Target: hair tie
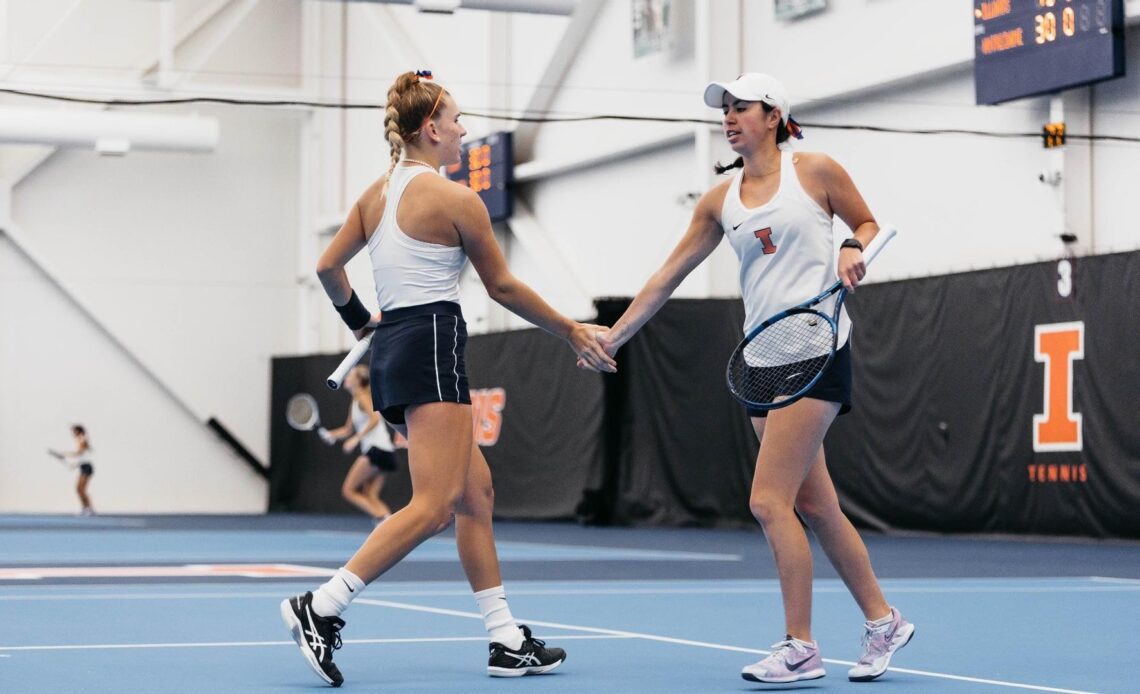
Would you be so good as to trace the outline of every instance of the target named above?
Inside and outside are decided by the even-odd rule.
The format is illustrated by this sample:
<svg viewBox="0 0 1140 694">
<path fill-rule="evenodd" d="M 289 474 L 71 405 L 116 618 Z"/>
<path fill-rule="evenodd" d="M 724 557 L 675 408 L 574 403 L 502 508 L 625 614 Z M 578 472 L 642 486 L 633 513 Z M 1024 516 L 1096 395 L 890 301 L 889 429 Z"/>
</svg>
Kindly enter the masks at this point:
<svg viewBox="0 0 1140 694">
<path fill-rule="evenodd" d="M 790 135 L 791 135 L 798 140 L 803 140 L 803 134 L 801 126 L 791 117 L 789 116 L 787 124 L 787 128 Z"/>
<path fill-rule="evenodd" d="M 431 70 L 417 70 L 415 73 L 417 77 L 422 79 L 433 80 L 433 75 Z"/>
</svg>

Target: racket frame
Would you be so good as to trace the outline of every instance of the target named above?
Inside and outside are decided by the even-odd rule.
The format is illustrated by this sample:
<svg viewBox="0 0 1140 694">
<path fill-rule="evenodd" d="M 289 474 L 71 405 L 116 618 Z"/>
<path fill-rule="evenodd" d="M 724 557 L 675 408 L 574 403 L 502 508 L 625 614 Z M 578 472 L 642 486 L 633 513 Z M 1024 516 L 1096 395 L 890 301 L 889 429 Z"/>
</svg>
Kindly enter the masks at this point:
<svg viewBox="0 0 1140 694">
<path fill-rule="evenodd" d="M 766 320 L 748 334 L 735 348 L 726 367 L 726 381 L 731 394 L 740 402 L 750 408 L 769 411 L 789 406 L 799 400 L 818 383 L 826 370 L 834 360 L 838 345 L 838 322 L 842 305 L 847 293 L 841 281 L 836 281 L 833 285 L 818 295 L 798 305 L 780 312 Z M 827 322 L 831 330 L 831 347 L 823 365 L 809 382 L 794 393 L 775 402 L 765 403 L 751 401 L 739 392 L 732 377 L 733 367 L 738 358 L 744 359 L 742 354 L 756 336 L 775 323 L 792 315 L 805 313 L 814 315 Z M 838 292 L 832 316 L 812 308 L 837 292 Z"/>
<path fill-rule="evenodd" d="M 312 431 L 317 429 L 321 426 L 320 422 L 319 409 L 316 399 L 310 393 L 297 393 L 289 398 L 286 405 L 286 420 L 290 427 L 298 431 Z M 290 413 L 292 403 L 298 400 L 299 399 L 308 401 L 312 410 L 312 414 L 309 420 L 306 424 L 295 423 Z"/>
<path fill-rule="evenodd" d="M 838 345 L 838 321 L 841 314 L 841 308 L 847 293 L 842 280 L 836 280 L 831 286 L 816 296 L 802 303 L 771 316 L 750 332 L 735 348 L 726 367 L 726 382 L 733 397 L 751 409 L 770 411 L 789 406 L 800 399 L 817 384 L 826 370 L 834 360 Z M 828 321 L 832 331 L 832 347 L 823 366 L 811 381 L 794 394 L 772 403 L 757 403 L 746 398 L 739 393 L 732 379 L 733 366 L 739 355 L 743 360 L 742 352 L 759 333 L 778 321 L 792 314 L 810 312 Z M 884 246 L 897 235 L 897 228 L 889 224 L 883 224 L 864 252 L 865 268 L 875 259 Z M 832 317 L 812 308 L 838 291 Z"/>
</svg>

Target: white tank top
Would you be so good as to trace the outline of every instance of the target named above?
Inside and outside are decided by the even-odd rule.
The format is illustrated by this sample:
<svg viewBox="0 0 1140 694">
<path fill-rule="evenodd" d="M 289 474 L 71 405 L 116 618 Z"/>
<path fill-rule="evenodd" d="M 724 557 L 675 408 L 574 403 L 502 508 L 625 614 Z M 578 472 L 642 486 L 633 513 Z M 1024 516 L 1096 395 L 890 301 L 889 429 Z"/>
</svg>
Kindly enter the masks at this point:
<svg viewBox="0 0 1140 694">
<path fill-rule="evenodd" d="M 779 189 L 771 200 L 760 207 L 748 208 L 741 202 L 740 191 L 743 171 L 737 172 L 727 192 L 721 214 L 721 225 L 740 261 L 740 285 L 746 313 L 743 331 L 745 336 L 772 315 L 810 299 L 823 291 L 837 280 L 832 218 L 803 190 L 795 170 L 792 151 L 782 153 Z M 839 346 L 846 344 L 852 326 L 844 307 L 841 312 L 839 330 Z M 830 314 L 834 306 L 832 298 L 817 306 L 817 310 Z"/>
<path fill-rule="evenodd" d="M 374 447 L 384 451 L 392 452 L 394 447 L 382 418 L 378 425 L 362 437 L 360 441 L 360 448 L 363 453 Z M 351 408 L 351 416 L 354 429 L 357 433 L 363 431 L 369 424 L 371 417 L 370 413 L 364 410 L 354 397 Z"/>
<path fill-rule="evenodd" d="M 424 242 L 410 237 L 401 230 L 396 221 L 397 211 L 403 194 L 411 180 L 419 174 L 438 172 L 423 166 L 405 166 L 401 164 L 394 169 L 388 183 L 387 200 L 381 221 L 368 242 L 379 309 L 382 311 L 426 304 L 439 301 L 459 302 L 459 274 L 467 258 L 462 246 L 448 246 Z"/>
<path fill-rule="evenodd" d="M 89 449 L 88 449 L 73 455 L 65 456 L 65 458 L 71 465 L 78 466 L 84 464 L 93 464 L 93 459 Z"/>
</svg>

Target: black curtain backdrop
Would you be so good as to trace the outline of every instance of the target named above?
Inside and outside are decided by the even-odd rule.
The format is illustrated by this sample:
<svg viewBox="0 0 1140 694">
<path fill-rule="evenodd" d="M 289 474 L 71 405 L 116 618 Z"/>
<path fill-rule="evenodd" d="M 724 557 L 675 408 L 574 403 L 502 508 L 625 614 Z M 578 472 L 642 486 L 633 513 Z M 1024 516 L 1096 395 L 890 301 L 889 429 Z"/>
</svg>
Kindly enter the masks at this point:
<svg viewBox="0 0 1140 694">
<path fill-rule="evenodd" d="M 745 311 L 740 300 L 671 300 L 618 352 L 619 374 L 605 377 L 607 387 L 615 390 L 606 418 L 612 431 L 607 460 L 611 521 L 622 524 L 653 525 L 740 525 L 753 523 L 747 502 L 758 444 L 746 414 L 725 388 L 725 365 L 739 339 Z M 629 304 L 628 298 L 599 301 L 599 322 L 613 324 Z"/>
<path fill-rule="evenodd" d="M 1140 252 L 1071 259 L 1071 292 L 1062 297 L 1058 261 L 861 287 L 847 302 L 854 321 L 854 411 L 836 420 L 825 442 L 829 468 L 846 512 L 858 525 L 880 529 L 1140 537 L 1140 354 L 1135 347 L 1140 321 Z M 757 447 L 747 416 L 724 388 L 724 365 L 739 337 L 744 312 L 739 300 L 670 300 L 618 354 L 619 374 L 602 376 L 579 371 L 566 344 L 536 330 L 471 337 L 468 349 L 469 377 L 474 390 L 504 390 L 498 442 L 483 449 L 494 475 L 497 515 L 508 518 L 560 519 L 576 516 L 585 523 L 651 525 L 752 525 L 747 500 Z M 307 389 L 340 424 L 347 410 L 348 397 L 326 390 L 322 381 L 339 359 L 337 355 L 274 360 L 271 509 L 337 510 L 342 467 L 313 435 L 293 433 L 284 422 L 284 403 L 292 393 Z M 1084 332 L 1084 354 L 1072 367 L 1073 411 L 1081 416 L 1081 450 L 1034 451 L 1034 416 L 1044 412 L 1045 365 L 1035 359 L 1035 326 L 1079 322 Z M 628 307 L 628 298 L 598 301 L 599 322 L 610 324 Z M 407 485 L 394 478 L 385 494 L 406 501 Z"/>
<path fill-rule="evenodd" d="M 346 423 L 352 399 L 346 390 L 333 391 L 326 386 L 326 379 L 344 357 L 344 353 L 289 357 L 279 357 L 272 360 L 272 378 L 270 412 L 270 510 L 321 513 L 362 513 L 342 498 L 340 490 L 345 476 L 359 452 L 344 453 L 339 445 L 329 446 L 323 444 L 315 431 L 308 432 L 296 431 L 289 426 L 285 418 L 286 404 L 294 394 L 309 393 L 317 400 L 322 425 L 331 430 Z M 380 496 L 394 510 L 406 505 L 412 494 L 405 450 L 397 449 L 398 470 L 388 475 Z"/>
<path fill-rule="evenodd" d="M 602 394 L 601 376 L 576 369 L 574 354 L 565 343 L 537 329 L 469 337 L 466 358 L 477 432 L 489 444 L 480 446 L 492 472 L 496 496 L 496 515 L 503 518 L 572 519 L 601 448 Z M 324 382 L 344 354 L 273 358 L 271 413 L 270 510 L 330 513 L 356 512 L 340 495 L 341 483 L 354 457 L 324 445 L 314 432 L 297 432 L 286 424 L 285 403 L 295 393 L 308 392 L 318 400 L 323 424 L 330 428 L 344 424 L 351 401 L 346 391 L 330 391 Z M 381 495 L 394 510 L 404 506 L 412 495 L 405 448 L 397 450 L 399 469 L 387 479 Z"/>
<path fill-rule="evenodd" d="M 494 445 L 480 447 L 491 469 L 496 496 L 496 516 L 504 518 L 529 518 L 558 519 L 573 518 L 596 460 L 601 456 L 602 376 L 575 368 L 575 355 L 566 343 L 538 329 L 473 336 L 469 339 L 467 357 L 469 381 L 473 389 L 503 388 L 505 401 L 501 417 L 501 434 Z"/>
<path fill-rule="evenodd" d="M 1062 275 L 1057 261 L 916 280 L 869 285 L 859 290 L 848 303 L 856 328 L 855 351 L 856 408 L 833 427 L 826 441 L 831 470 L 847 513 L 860 524 L 883 529 L 901 528 L 956 532 L 993 532 L 1140 537 L 1140 354 L 1134 344 L 1140 329 L 1140 252 L 1071 259 L 1072 289 L 1067 298 L 1058 291 Z M 1083 418 L 1083 449 L 1078 451 L 1034 451 L 1033 416 L 1044 412 L 1045 365 L 1036 361 L 1034 326 L 1078 321 L 1084 325 L 1084 358 L 1073 361 L 1073 410 Z"/>
</svg>

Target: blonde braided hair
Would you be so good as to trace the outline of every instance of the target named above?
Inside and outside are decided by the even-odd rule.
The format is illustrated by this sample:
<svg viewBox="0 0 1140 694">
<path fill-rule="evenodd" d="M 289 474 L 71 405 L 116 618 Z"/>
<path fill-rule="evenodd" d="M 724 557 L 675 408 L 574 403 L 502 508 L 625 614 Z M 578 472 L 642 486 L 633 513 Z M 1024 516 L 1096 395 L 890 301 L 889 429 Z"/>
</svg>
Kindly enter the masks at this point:
<svg viewBox="0 0 1140 694">
<path fill-rule="evenodd" d="M 407 143 L 419 136 L 424 120 L 436 117 L 437 108 L 445 90 L 441 86 L 430 81 L 432 74 L 428 71 L 409 71 L 398 76 L 388 91 L 384 123 L 385 138 L 390 148 L 390 163 L 384 187 L 386 193 L 388 182 L 400 159 Z"/>
</svg>

